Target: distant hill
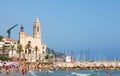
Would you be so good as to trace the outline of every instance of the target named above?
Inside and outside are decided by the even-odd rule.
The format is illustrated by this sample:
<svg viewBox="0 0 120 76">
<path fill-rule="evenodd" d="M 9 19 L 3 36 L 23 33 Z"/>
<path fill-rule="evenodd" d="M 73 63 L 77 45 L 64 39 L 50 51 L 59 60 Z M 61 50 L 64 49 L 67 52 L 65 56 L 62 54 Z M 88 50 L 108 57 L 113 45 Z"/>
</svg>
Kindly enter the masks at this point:
<svg viewBox="0 0 120 76">
<path fill-rule="evenodd" d="M 47 47 L 46 50 L 47 54 L 52 54 L 57 58 L 63 57 L 65 55 L 63 53 L 56 51 Z"/>
</svg>

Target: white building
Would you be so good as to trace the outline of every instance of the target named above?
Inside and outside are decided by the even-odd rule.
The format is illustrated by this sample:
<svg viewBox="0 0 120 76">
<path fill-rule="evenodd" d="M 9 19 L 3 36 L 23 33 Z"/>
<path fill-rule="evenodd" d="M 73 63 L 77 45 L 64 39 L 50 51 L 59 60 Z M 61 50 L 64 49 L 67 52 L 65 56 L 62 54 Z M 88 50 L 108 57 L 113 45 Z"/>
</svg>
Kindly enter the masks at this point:
<svg viewBox="0 0 120 76">
<path fill-rule="evenodd" d="M 72 62 L 72 56 L 66 56 L 66 62 Z"/>
<path fill-rule="evenodd" d="M 1 49 L 0 54 L 2 55 L 3 54 L 9 56 L 7 57 L 11 57 L 11 54 L 10 56 L 9 51 L 11 51 L 11 46 L 14 45 L 14 49 L 17 49 L 17 41 L 14 40 L 9 38 L 3 38 L 1 42 L 0 43 L 0 51 Z M 14 54 L 15 57 L 17 57 L 17 54 Z M 4 50 L 3 51 L 3 49 L 4 49 Z M 16 50 L 16 52 L 17 52 L 17 51 Z"/>
</svg>

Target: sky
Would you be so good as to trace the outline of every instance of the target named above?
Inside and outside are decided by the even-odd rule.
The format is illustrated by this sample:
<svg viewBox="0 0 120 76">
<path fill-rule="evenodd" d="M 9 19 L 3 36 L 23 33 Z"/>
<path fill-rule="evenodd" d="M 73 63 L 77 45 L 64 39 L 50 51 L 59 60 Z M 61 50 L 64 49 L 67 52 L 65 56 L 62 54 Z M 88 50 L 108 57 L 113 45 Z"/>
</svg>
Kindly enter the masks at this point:
<svg viewBox="0 0 120 76">
<path fill-rule="evenodd" d="M 6 32 L 9 28 L 16 24 L 18 24 L 18 26 L 14 28 L 11 32 L 11 38 L 15 40 L 19 40 L 19 36 L 20 26 L 22 25 L 24 26 L 24 30 L 28 35 L 32 36 L 33 32 L 33 25 L 35 21 L 37 16 L 39 17 L 42 26 L 42 42 L 46 44 L 48 47 L 62 52 L 67 51 L 74 50 L 72 51 L 88 50 L 96 55 L 97 55 L 97 53 L 103 56 L 114 56 L 112 55 L 119 57 L 120 51 L 120 4 L 120 0 L 33 0 L 18 0 L 20 1 L 14 0 L 1 0 L 0 3 L 0 35 L 2 35 L 7 38 L 7 34 Z"/>
</svg>

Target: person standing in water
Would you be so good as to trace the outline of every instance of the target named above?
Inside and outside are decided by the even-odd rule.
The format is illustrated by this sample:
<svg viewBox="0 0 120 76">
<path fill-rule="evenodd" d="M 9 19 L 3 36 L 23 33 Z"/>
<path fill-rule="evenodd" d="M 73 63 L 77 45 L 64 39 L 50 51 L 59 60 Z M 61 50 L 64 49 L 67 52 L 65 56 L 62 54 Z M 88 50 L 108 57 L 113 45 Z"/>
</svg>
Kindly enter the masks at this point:
<svg viewBox="0 0 120 76">
<path fill-rule="evenodd" d="M 111 76 L 112 74 L 112 72 L 110 71 L 108 71 L 108 76 Z"/>
<path fill-rule="evenodd" d="M 25 76 L 27 74 L 27 70 L 26 67 L 22 69 L 22 76 Z"/>
<path fill-rule="evenodd" d="M 10 70 L 8 66 L 7 65 L 5 69 L 6 71 L 6 76 L 10 76 Z"/>
</svg>

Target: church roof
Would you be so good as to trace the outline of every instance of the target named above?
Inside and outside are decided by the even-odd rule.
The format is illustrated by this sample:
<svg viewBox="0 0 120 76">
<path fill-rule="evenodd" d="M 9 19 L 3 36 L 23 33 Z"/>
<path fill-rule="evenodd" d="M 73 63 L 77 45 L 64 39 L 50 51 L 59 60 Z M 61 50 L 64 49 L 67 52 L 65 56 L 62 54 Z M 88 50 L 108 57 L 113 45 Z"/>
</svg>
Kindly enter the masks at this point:
<svg viewBox="0 0 120 76">
<path fill-rule="evenodd" d="M 3 38 L 3 41 L 13 42 L 17 42 L 16 41 L 10 38 Z"/>
<path fill-rule="evenodd" d="M 35 22 L 40 22 L 38 16 L 37 17 Z"/>
</svg>

